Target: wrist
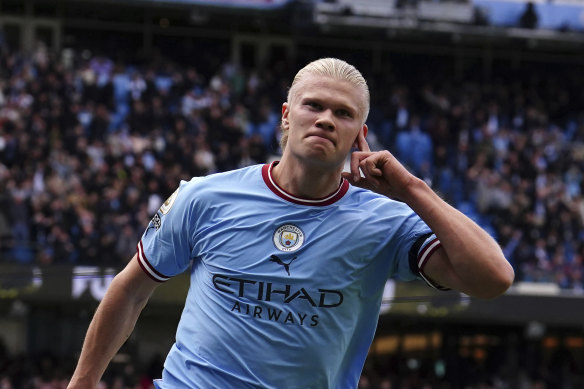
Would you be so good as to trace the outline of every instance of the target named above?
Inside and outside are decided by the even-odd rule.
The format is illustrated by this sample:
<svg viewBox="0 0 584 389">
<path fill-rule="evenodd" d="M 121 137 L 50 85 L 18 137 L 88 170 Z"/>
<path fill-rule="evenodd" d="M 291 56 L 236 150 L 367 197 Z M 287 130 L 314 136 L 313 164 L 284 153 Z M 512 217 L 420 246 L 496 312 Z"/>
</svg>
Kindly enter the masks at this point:
<svg viewBox="0 0 584 389">
<path fill-rule="evenodd" d="M 411 175 L 409 179 L 406 183 L 402 185 L 400 193 L 399 200 L 404 202 L 412 207 L 420 197 L 424 197 L 431 189 L 423 180 L 413 175 Z"/>
<path fill-rule="evenodd" d="M 403 197 L 403 201 L 407 204 L 417 213 L 421 209 L 426 208 L 433 202 L 434 198 L 438 198 L 437 194 L 431 189 L 425 181 L 417 177 L 413 176 L 409 183 L 404 186 Z"/>
</svg>

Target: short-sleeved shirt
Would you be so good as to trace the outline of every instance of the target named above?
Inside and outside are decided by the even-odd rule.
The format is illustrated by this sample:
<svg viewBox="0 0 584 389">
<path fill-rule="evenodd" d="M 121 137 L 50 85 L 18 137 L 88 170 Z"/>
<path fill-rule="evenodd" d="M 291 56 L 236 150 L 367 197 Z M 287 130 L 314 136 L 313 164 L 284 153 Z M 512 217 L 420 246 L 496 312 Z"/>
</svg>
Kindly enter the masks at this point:
<svg viewBox="0 0 584 389">
<path fill-rule="evenodd" d="M 258 165 L 183 182 L 152 219 L 138 245 L 138 261 L 145 272 L 155 280 L 163 282 L 180 273 L 190 270 L 190 286 L 176 335 L 176 341 L 166 358 L 160 388 L 356 388 L 375 331 L 384 287 L 389 276 L 408 281 L 420 277 L 419 269 L 440 244 L 427 225 L 405 204 L 353 186 L 343 179 L 335 193 L 321 199 L 302 199 L 287 193 L 274 182 L 271 175 L 273 165 Z"/>
</svg>

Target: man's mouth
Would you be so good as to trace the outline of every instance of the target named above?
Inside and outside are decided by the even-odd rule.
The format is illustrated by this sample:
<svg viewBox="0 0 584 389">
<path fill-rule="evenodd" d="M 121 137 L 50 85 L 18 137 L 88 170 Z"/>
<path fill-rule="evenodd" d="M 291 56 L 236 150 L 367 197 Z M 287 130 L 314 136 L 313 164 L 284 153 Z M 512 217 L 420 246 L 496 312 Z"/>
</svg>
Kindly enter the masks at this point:
<svg viewBox="0 0 584 389">
<path fill-rule="evenodd" d="M 334 145 L 336 144 L 332 138 L 319 134 L 310 134 L 305 138 L 315 138 L 332 143 Z"/>
</svg>

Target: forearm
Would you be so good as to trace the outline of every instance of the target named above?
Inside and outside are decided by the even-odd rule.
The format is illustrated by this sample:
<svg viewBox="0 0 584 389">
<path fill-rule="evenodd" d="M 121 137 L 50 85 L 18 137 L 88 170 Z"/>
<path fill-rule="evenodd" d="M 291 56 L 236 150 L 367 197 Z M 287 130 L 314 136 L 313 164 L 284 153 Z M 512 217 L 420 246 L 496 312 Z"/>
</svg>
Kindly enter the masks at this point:
<svg viewBox="0 0 584 389">
<path fill-rule="evenodd" d="M 509 286 L 513 279 L 513 269 L 505 258 L 499 245 L 489 234 L 468 217 L 444 201 L 421 180 L 415 179 L 412 184 L 407 197 L 407 203 L 429 226 L 439 239 L 448 259 L 450 272 L 455 273 L 446 278 L 451 282 L 454 281 L 455 285 L 447 285 L 473 296 L 491 298 L 504 292 Z M 445 273 L 440 269 L 436 273 L 441 275 Z"/>
<path fill-rule="evenodd" d="M 77 367 L 67 389 L 81 388 L 85 389 L 96 387 L 110 361 L 131 334 L 140 313 L 147 302 L 147 298 L 137 298 L 133 292 L 128 290 L 123 278 L 119 274 L 113 281 L 97 310 L 87 332 Z"/>
</svg>

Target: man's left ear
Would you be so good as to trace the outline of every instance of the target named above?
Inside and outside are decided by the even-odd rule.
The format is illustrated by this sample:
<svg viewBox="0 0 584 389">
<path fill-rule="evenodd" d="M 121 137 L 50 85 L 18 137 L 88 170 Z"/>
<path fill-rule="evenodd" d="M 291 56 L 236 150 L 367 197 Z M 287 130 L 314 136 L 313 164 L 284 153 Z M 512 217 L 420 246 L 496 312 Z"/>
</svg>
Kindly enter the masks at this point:
<svg viewBox="0 0 584 389">
<path fill-rule="evenodd" d="M 362 129 L 363 133 L 363 137 L 366 138 L 368 131 L 368 126 L 365 124 L 363 124 L 363 128 Z"/>
</svg>

